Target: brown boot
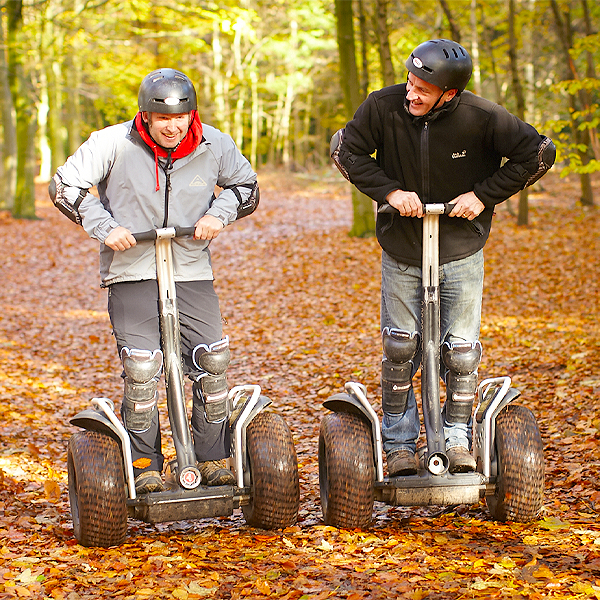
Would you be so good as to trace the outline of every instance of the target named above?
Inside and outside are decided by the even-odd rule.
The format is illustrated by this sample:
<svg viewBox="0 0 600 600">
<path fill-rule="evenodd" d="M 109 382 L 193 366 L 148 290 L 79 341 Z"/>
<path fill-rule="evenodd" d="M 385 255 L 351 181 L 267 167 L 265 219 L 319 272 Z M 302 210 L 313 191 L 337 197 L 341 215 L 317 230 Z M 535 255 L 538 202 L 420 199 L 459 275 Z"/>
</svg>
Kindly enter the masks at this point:
<svg viewBox="0 0 600 600">
<path fill-rule="evenodd" d="M 157 471 L 151 470 L 149 471 L 145 471 L 140 474 L 134 479 L 136 494 L 140 495 L 152 492 L 158 492 L 163 491 L 164 487 L 160 473 Z"/>
<path fill-rule="evenodd" d="M 446 451 L 449 461 L 449 469 L 450 473 L 463 473 L 475 471 L 476 467 L 476 461 L 468 449 L 463 446 L 455 446 L 450 448 Z"/>
<path fill-rule="evenodd" d="M 232 472 L 227 469 L 227 462 L 225 458 L 220 460 L 202 462 L 197 464 L 203 479 L 203 483 L 204 483 L 210 486 L 231 485 L 235 484 L 235 478 Z"/>
<path fill-rule="evenodd" d="M 407 449 L 401 449 L 387 454 L 387 460 L 388 472 L 390 477 L 413 475 L 417 473 L 417 466 L 415 457 L 415 453 Z"/>
</svg>

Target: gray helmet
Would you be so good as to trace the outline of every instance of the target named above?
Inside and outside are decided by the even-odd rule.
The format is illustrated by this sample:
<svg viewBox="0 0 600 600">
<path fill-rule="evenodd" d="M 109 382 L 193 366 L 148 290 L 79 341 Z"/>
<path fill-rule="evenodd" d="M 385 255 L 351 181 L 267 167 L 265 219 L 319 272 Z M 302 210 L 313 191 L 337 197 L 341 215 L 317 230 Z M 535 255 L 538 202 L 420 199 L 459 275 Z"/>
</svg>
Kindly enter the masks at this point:
<svg viewBox="0 0 600 600">
<path fill-rule="evenodd" d="M 472 72 L 472 60 L 465 48 L 456 42 L 445 39 L 437 39 L 422 43 L 412 52 L 406 62 L 406 69 L 417 77 L 442 89 L 443 92 L 457 88 L 459 93 L 463 91 L 470 79 Z"/>
<path fill-rule="evenodd" d="M 190 79 L 184 74 L 179 71 L 168 68 L 162 68 L 149 73 L 143 80 L 139 88 L 138 101 L 139 110 L 143 111 L 167 114 L 189 113 L 197 108 L 197 101 L 195 89 Z"/>
</svg>

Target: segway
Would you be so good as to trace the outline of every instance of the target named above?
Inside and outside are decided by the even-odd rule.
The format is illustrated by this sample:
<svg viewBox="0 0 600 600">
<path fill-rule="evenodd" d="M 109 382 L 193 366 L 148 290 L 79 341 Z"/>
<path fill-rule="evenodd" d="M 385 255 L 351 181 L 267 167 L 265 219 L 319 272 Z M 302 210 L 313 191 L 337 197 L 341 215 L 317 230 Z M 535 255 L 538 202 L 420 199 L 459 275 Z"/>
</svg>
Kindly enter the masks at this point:
<svg viewBox="0 0 600 600">
<path fill-rule="evenodd" d="M 501 521 L 531 521 L 537 517 L 542 507 L 545 478 L 542 440 L 534 415 L 525 407 L 512 403 L 521 393 L 512 387 L 508 376 L 485 379 L 477 387 L 477 403 L 473 418 L 473 451 L 477 466 L 475 472 L 449 473 L 441 413 L 439 374 L 440 348 L 439 262 L 439 215 L 451 213 L 453 204 L 425 204 L 423 221 L 422 284 L 422 340 L 421 395 L 427 445 L 418 451 L 417 475 L 384 477 L 382 436 L 378 417 L 368 400 L 365 386 L 355 382 L 346 383 L 345 392 L 332 395 L 322 405 L 331 411 L 321 419 L 318 456 L 321 507 L 325 524 L 343 528 L 365 527 L 370 523 L 375 500 L 394 506 L 419 506 L 475 504 L 484 498 L 492 518 Z M 382 205 L 380 212 L 398 212 L 389 205 Z"/>
<path fill-rule="evenodd" d="M 108 398 L 92 398 L 91 405 L 69 421 L 82 429 L 70 438 L 68 449 L 68 485 L 74 535 L 82 546 L 117 546 L 125 542 L 129 517 L 150 523 L 227 516 L 240 507 L 248 525 L 266 529 L 282 528 L 296 523 L 299 504 L 299 484 L 297 458 L 290 430 L 281 416 L 265 410 L 271 401 L 262 394 L 259 385 L 237 385 L 228 392 L 232 409 L 229 421 L 231 432 L 231 467 L 235 477 L 235 485 L 203 486 L 196 462 L 186 407 L 180 344 L 179 320 L 175 290 L 171 244 L 172 238 L 194 235 L 194 227 L 175 227 L 134 234 L 136 241 L 155 240 L 163 366 L 168 412 L 176 458 L 168 464 L 165 490 L 138 495 L 135 488 L 129 435 L 114 410 L 114 403 Z"/>
</svg>

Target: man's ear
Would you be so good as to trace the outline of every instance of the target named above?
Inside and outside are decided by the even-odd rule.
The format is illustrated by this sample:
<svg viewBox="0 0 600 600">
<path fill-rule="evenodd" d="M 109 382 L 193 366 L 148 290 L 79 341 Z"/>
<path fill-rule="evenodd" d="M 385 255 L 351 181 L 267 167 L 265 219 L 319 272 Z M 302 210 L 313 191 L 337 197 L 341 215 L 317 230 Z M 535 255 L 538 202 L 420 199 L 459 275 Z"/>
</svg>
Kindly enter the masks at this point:
<svg viewBox="0 0 600 600">
<path fill-rule="evenodd" d="M 142 120 L 146 123 L 148 123 L 149 122 L 148 117 L 148 113 L 147 111 L 143 111 L 141 112 Z"/>
<path fill-rule="evenodd" d="M 458 93 L 458 89 L 451 89 L 446 92 L 446 98 L 445 102 L 451 101 L 457 94 Z"/>
</svg>

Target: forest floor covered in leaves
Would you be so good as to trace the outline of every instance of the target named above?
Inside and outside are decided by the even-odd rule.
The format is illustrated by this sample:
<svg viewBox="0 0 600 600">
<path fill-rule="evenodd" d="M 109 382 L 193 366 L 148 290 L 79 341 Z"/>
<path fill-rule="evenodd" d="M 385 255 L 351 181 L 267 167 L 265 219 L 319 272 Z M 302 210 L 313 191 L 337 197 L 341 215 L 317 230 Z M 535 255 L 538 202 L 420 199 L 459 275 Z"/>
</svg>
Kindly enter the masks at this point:
<svg viewBox="0 0 600 600">
<path fill-rule="evenodd" d="M 178 598 L 321 600 L 326 599 L 600 598 L 600 415 L 598 409 L 600 397 L 600 210 L 579 207 L 577 183 L 549 174 L 530 196 L 530 226 L 517 227 L 506 206 L 499 206 L 486 252 L 486 275 L 482 330 L 484 353 L 480 377 L 508 374 L 523 394 L 519 402 L 534 411 L 542 433 L 546 465 L 546 492 L 541 520 L 527 524 L 493 522 L 483 502 L 474 506 L 410 508 L 376 504 L 372 526 L 363 530 L 339 530 L 323 525 L 319 502 L 317 448 L 323 400 L 350 380 L 365 383 L 372 403 L 380 411 L 379 248 L 375 239 L 348 238 L 351 221 L 350 189 L 334 170 L 315 175 L 261 173 L 262 204 L 256 213 L 226 229 L 212 245 L 216 282 L 232 352 L 229 383 L 258 383 L 292 430 L 299 461 L 301 500 L 298 524 L 280 532 L 247 528 L 240 512 L 225 518 L 150 525 L 130 519 L 127 542 L 117 549 L 82 548 L 73 538 L 67 490 L 66 445 L 74 429 L 68 421 L 96 395 L 121 399 L 120 367 L 106 312 L 106 292 L 99 288 L 97 244 L 53 208 L 40 184 L 37 221 L 17 221 L 0 212 L 0 598 L 88 599 L 106 597 L 129 599 Z M 165 454 L 174 454 L 164 434 Z"/>
</svg>

